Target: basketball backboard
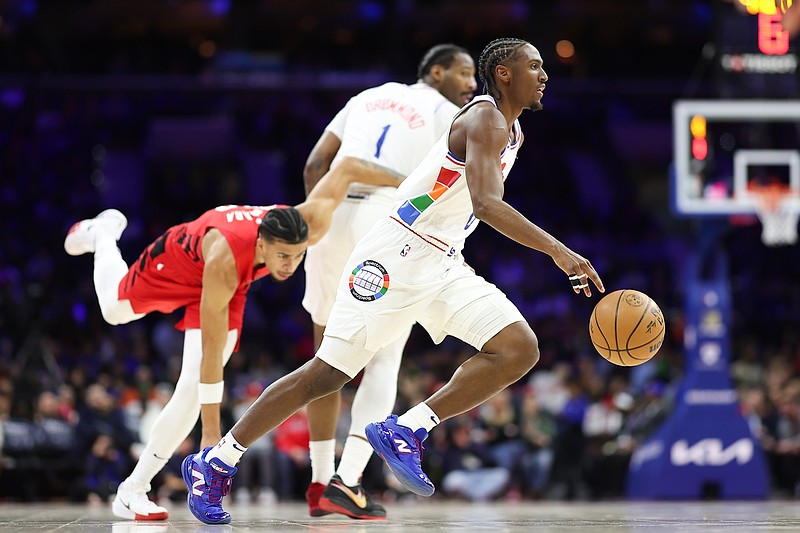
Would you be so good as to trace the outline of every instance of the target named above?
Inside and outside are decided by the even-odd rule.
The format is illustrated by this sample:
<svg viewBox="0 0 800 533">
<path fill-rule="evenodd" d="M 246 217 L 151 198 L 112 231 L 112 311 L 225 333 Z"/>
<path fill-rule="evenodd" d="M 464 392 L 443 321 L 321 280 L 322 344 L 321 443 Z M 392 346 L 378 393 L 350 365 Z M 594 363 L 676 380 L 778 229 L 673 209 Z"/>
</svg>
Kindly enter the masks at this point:
<svg viewBox="0 0 800 533">
<path fill-rule="evenodd" d="M 721 215 L 757 213 L 757 197 L 751 192 L 759 187 L 777 185 L 791 193 L 784 203 L 784 208 L 800 214 L 800 100 L 684 100 L 675 102 L 673 109 L 674 167 L 672 178 L 672 196 L 673 210 L 676 214 L 686 216 Z"/>
</svg>

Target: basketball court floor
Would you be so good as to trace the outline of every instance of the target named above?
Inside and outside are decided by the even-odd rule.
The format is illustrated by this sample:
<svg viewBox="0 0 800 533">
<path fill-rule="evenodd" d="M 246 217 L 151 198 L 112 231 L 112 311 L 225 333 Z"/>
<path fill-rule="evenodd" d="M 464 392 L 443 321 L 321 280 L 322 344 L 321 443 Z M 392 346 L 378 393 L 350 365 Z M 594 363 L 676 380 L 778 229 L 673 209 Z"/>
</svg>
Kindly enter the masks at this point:
<svg viewBox="0 0 800 533">
<path fill-rule="evenodd" d="M 143 533 L 180 532 L 224 533 L 261 531 L 282 532 L 353 533 L 482 532 L 598 532 L 723 532 L 800 531 L 800 504 L 790 501 L 738 502 L 608 502 L 586 503 L 552 502 L 524 502 L 481 505 L 437 500 L 425 500 L 388 505 L 389 520 L 382 522 L 354 521 L 342 516 L 315 518 L 308 517 L 305 503 L 286 503 L 266 505 L 231 505 L 227 508 L 234 517 L 230 525 L 205 525 L 194 519 L 185 506 L 174 504 L 170 507 L 171 520 L 159 523 L 118 521 L 107 506 L 60 504 L 0 504 L 0 533 L 22 531 L 70 533 L 85 532 Z"/>
</svg>

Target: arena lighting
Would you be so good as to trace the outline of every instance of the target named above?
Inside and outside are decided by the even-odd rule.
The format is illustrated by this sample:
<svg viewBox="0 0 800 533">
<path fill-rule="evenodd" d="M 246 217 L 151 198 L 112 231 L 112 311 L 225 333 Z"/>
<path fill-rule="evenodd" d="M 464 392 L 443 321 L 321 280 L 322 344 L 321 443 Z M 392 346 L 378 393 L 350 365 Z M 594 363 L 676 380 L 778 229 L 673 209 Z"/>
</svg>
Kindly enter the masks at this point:
<svg viewBox="0 0 800 533">
<path fill-rule="evenodd" d="M 708 154 L 708 146 L 706 138 L 707 128 L 707 122 L 705 117 L 701 115 L 694 115 L 690 122 L 690 130 L 692 135 L 691 152 L 694 159 L 701 161 L 705 160 Z"/>
<path fill-rule="evenodd" d="M 752 15 L 761 13 L 771 15 L 777 14 L 778 12 L 783 13 L 792 5 L 793 0 L 780 0 L 780 2 L 773 0 L 738 0 L 739 4 L 746 8 L 747 12 Z M 775 5 L 779 3 L 781 6 Z"/>
</svg>

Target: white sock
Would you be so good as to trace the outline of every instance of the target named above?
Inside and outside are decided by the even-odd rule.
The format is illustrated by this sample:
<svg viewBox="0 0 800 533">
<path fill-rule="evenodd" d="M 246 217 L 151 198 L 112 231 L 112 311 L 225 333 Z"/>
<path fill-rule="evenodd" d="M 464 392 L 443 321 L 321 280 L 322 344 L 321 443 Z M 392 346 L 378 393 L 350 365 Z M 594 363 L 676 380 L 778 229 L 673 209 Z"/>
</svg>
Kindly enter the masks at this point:
<svg viewBox="0 0 800 533">
<path fill-rule="evenodd" d="M 310 441 L 309 445 L 310 459 L 312 472 L 311 483 L 321 483 L 327 485 L 335 472 L 335 439 L 328 439 L 330 440 Z"/>
<path fill-rule="evenodd" d="M 93 279 L 98 299 L 101 309 L 105 311 L 104 315 L 114 313 L 113 309 L 117 306 L 119 284 L 127 273 L 129 267 L 122 257 L 117 245 L 117 241 L 107 232 L 99 230 L 95 238 L 95 245 Z"/>
<path fill-rule="evenodd" d="M 229 431 L 218 444 L 209 451 L 205 458 L 207 462 L 214 458 L 218 458 L 224 463 L 229 466 L 235 466 L 241 459 L 247 448 L 238 443 Z"/>
<path fill-rule="evenodd" d="M 439 417 L 429 408 L 425 402 L 421 402 L 407 411 L 406 413 L 398 417 L 398 424 L 408 427 L 415 432 L 421 428 L 428 432 L 441 422 Z"/>
<path fill-rule="evenodd" d="M 136 464 L 128 479 L 137 484 L 149 485 L 155 476 L 166 464 L 169 458 L 162 458 L 151 452 L 145 449 Z"/>
<path fill-rule="evenodd" d="M 339 465 L 336 472 L 340 477 L 345 485 L 351 487 L 359 484 L 364 470 L 373 453 L 373 447 L 363 438 L 351 435 L 346 440 Z"/>
</svg>

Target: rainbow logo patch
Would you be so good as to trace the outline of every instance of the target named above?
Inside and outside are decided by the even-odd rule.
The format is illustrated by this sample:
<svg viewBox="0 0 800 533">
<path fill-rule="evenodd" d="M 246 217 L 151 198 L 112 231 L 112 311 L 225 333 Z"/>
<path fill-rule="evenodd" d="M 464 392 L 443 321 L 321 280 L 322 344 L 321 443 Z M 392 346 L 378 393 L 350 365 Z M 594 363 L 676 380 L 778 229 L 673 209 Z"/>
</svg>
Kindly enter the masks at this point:
<svg viewBox="0 0 800 533">
<path fill-rule="evenodd" d="M 397 212 L 400 219 L 410 227 L 421 213 L 429 207 L 457 181 L 462 176 L 461 172 L 442 167 L 437 177 L 437 179 L 432 189 L 427 193 L 405 201 L 400 207 Z M 464 166 L 463 164 L 448 153 L 447 158 L 455 164 Z"/>
<path fill-rule="evenodd" d="M 376 300 L 386 294 L 388 290 L 390 282 L 390 278 L 385 268 L 380 264 L 372 260 L 366 260 L 352 270 L 349 280 L 349 288 L 353 297 L 360 301 L 368 302 Z"/>
</svg>

